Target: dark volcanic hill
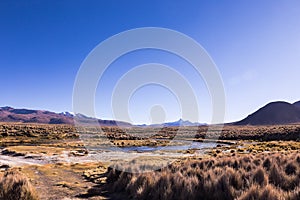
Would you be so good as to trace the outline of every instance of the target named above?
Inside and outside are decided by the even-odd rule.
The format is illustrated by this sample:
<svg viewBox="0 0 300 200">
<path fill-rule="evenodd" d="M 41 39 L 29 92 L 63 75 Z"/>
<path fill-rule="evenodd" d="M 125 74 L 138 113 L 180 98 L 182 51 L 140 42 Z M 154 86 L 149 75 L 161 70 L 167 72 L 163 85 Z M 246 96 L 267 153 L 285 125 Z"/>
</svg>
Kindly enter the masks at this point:
<svg viewBox="0 0 300 200">
<path fill-rule="evenodd" d="M 288 103 L 279 101 L 280 102 L 273 102 L 268 104 L 252 114 L 248 116 L 244 119 L 240 121 L 234 123 L 232 124 L 239 125 L 275 125 L 284 124 L 295 123 L 300 122 L 300 102 L 297 102 L 293 104 Z"/>
<path fill-rule="evenodd" d="M 58 113 L 47 111 L 39 110 L 21 109 L 17 109 L 10 107 L 0 107 L 0 122 L 11 122 L 32 123 L 55 124 L 74 124 L 74 120 L 75 116 L 72 114 L 67 112 L 63 113 Z M 131 126 L 131 124 L 126 122 L 121 122 L 113 120 L 103 120 L 87 117 L 83 115 L 77 115 L 75 120 L 79 120 L 81 124 L 92 125 L 96 123 L 105 126 Z"/>
<path fill-rule="evenodd" d="M 300 101 L 298 101 L 293 104 L 293 105 L 299 108 L 300 108 Z"/>
</svg>

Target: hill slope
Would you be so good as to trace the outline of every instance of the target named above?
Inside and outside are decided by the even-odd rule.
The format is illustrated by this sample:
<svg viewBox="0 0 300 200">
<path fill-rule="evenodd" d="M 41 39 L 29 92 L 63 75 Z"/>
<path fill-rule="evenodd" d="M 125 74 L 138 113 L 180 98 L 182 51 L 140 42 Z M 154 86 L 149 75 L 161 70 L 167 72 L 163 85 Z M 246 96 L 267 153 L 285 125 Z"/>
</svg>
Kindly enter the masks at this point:
<svg viewBox="0 0 300 200">
<path fill-rule="evenodd" d="M 73 122 L 73 118 L 63 113 L 60 113 L 60 114 L 48 111 L 37 110 L 23 109 L 15 109 L 11 107 L 1 107 L 0 110 L 0 121 L 3 122 L 14 122 L 31 123 L 35 123 L 56 124 L 72 124 Z"/>
<path fill-rule="evenodd" d="M 293 104 L 293 105 L 299 108 L 300 108 L 300 101 L 298 101 Z"/>
<path fill-rule="evenodd" d="M 291 104 L 286 102 L 279 101 L 277 102 L 273 102 L 268 104 L 252 114 L 248 116 L 244 119 L 240 121 L 233 123 L 236 125 L 269 125 L 284 124 L 295 123 L 300 122 L 300 102 L 296 102 L 295 104 Z"/>
<path fill-rule="evenodd" d="M 0 107 L 0 122 L 11 122 L 32 123 L 55 124 L 74 124 L 74 120 L 75 116 L 72 114 L 67 112 L 63 113 L 57 113 L 49 111 L 39 110 L 21 109 L 17 109 L 10 107 Z M 87 117 L 83 115 L 76 115 L 76 120 L 83 124 L 89 125 L 89 124 L 93 125 L 98 124 L 105 126 L 131 126 L 131 124 L 126 122 L 121 122 L 113 120 L 103 120 Z"/>
</svg>

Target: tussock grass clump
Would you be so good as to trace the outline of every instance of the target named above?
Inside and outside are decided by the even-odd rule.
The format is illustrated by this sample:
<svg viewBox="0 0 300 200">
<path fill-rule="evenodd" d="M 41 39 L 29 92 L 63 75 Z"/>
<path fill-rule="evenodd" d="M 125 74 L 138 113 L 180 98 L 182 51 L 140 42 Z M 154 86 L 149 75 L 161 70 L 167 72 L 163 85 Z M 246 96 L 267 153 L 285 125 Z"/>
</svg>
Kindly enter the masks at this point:
<svg viewBox="0 0 300 200">
<path fill-rule="evenodd" d="M 0 180 L 0 200 L 35 200 L 39 199 L 35 190 L 32 186 L 27 178 L 19 172 L 15 170 L 11 170 L 11 171 L 6 172 Z"/>
<path fill-rule="evenodd" d="M 258 185 L 254 184 L 245 192 L 237 199 L 240 200 L 281 200 L 285 199 L 284 196 L 284 195 L 280 189 L 276 188 L 272 185 L 267 185 L 266 187 L 262 187 Z"/>
<path fill-rule="evenodd" d="M 190 159 L 180 162 L 174 163 L 157 171 L 145 173 L 131 173 L 119 171 L 114 168 L 109 168 L 107 183 L 111 186 L 113 192 L 120 192 L 125 195 L 130 199 L 193 199 L 216 200 L 248 200 L 253 199 L 257 200 L 268 199 L 287 199 L 291 200 L 300 199 L 300 176 L 298 158 L 299 153 L 295 152 L 287 155 L 280 153 L 262 153 L 254 155 L 237 155 L 233 157 L 226 156 L 214 158 L 196 159 Z M 136 171 L 137 166 L 132 166 Z"/>
<path fill-rule="evenodd" d="M 253 182 L 256 182 L 258 185 L 263 186 L 267 185 L 268 183 L 268 177 L 266 175 L 264 169 L 263 171 L 263 167 L 262 169 L 261 167 L 257 169 L 253 176 Z"/>
</svg>

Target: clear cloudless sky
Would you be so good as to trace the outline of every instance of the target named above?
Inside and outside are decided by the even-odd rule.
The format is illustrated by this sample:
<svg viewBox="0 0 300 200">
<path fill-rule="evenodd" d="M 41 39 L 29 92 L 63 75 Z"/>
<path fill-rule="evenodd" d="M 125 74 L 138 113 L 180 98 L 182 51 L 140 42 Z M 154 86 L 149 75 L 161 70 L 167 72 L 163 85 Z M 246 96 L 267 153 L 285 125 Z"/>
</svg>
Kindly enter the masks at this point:
<svg viewBox="0 0 300 200">
<path fill-rule="evenodd" d="M 135 0 L 129 1 L 105 0 L 93 1 L 77 0 L 45 1 L 31 0 L 0 0 L 0 106 L 11 106 L 19 108 L 28 108 L 49 110 L 58 112 L 67 111 L 72 111 L 72 99 L 73 85 L 78 71 L 82 62 L 92 49 L 102 41 L 120 32 L 130 29 L 142 27 L 162 27 L 177 30 L 193 38 L 205 48 L 216 64 L 223 79 L 226 95 L 226 122 L 238 120 L 243 118 L 268 102 L 278 100 L 293 102 L 300 100 L 298 89 L 300 82 L 300 1 L 296 0 L 234 0 L 220 1 L 212 0 L 178 1 L 174 0 L 156 1 L 147 1 Z M 99 118 L 108 119 L 113 118 L 110 106 L 112 90 L 120 77 L 130 69 L 140 64 L 152 62 L 162 63 L 171 66 L 185 76 L 197 94 L 200 109 L 199 122 L 209 122 L 211 115 L 211 101 L 203 79 L 194 73 L 193 68 L 177 57 L 168 53 L 152 50 L 146 50 L 129 53 L 114 62 L 100 81 L 96 94 L 96 113 Z M 139 89 L 133 95 L 128 104 L 129 112 L 133 123 L 151 123 L 150 111 L 153 106 L 160 105 L 165 109 L 165 121 L 174 121 L 181 117 L 179 107 L 175 97 L 167 89 L 154 85 L 150 85 Z"/>
</svg>

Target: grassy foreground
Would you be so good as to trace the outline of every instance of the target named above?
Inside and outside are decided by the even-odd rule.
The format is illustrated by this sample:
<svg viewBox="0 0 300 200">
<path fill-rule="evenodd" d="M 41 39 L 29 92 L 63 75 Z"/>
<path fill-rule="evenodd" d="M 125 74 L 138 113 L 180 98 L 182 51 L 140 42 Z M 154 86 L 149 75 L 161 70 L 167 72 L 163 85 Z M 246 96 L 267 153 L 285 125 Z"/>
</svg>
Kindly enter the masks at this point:
<svg viewBox="0 0 300 200">
<path fill-rule="evenodd" d="M 109 169 L 107 181 L 111 191 L 125 195 L 126 199 L 164 199 L 168 200 L 179 199 L 229 200 L 237 199 L 241 200 L 280 199 L 295 200 L 300 199 L 300 152 L 294 152 L 292 153 L 261 153 L 254 155 L 245 155 L 221 156 L 214 158 L 207 158 L 189 159 L 169 166 L 157 171 L 148 173 L 131 173 L 119 171 L 114 168 Z M 137 172 L 138 172 L 137 166 L 128 166 Z"/>
<path fill-rule="evenodd" d="M 88 127 L 78 130 L 68 125 L 55 125 L 2 123 L 0 127 L 0 141 L 2 158 L 16 160 L 16 165 L 7 165 L 0 162 L 0 200 L 29 199 L 110 199 L 198 199 L 211 200 L 216 199 L 235 200 L 278 200 L 282 199 L 291 200 L 300 199 L 300 125 L 296 124 L 281 126 L 225 126 L 220 137 L 225 146 L 219 145 L 213 149 L 209 149 L 205 155 L 198 154 L 196 149 L 181 151 L 175 150 L 171 153 L 183 153 L 176 162 L 155 171 L 144 173 L 140 173 L 139 167 L 144 168 L 146 166 L 138 166 L 141 160 L 137 160 L 124 168 L 135 173 L 120 171 L 112 165 L 113 160 L 106 162 L 82 162 L 91 153 L 89 149 L 85 149 L 84 143 L 80 140 L 79 135 L 83 133 L 93 135 L 99 135 L 99 141 L 103 138 L 108 139 L 108 143 L 119 147 L 142 146 L 166 146 L 175 137 L 187 141 L 203 142 L 208 127 L 183 127 L 179 129 L 175 127 L 156 128 L 129 128 L 103 127 L 102 131 L 98 128 Z M 71 162 L 54 161 L 62 156 L 73 161 Z M 213 138 L 216 133 L 212 129 L 208 134 Z M 155 160 L 151 157 L 149 161 L 155 164 Z M 19 160 L 26 164 L 19 165 Z M 189 158 L 184 158 L 187 153 Z M 98 140 L 92 141 L 96 144 Z"/>
</svg>

